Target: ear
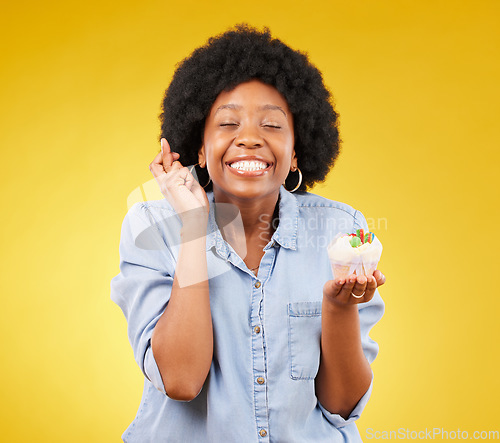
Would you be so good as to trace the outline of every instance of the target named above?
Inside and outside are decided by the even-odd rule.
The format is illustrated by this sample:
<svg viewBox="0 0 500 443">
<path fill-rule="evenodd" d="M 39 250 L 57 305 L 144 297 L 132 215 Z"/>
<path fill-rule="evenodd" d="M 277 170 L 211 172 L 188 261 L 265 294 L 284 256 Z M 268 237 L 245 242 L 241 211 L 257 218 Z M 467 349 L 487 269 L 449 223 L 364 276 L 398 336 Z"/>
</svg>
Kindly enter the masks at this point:
<svg viewBox="0 0 500 443">
<path fill-rule="evenodd" d="M 294 171 L 297 169 L 298 165 L 298 163 L 295 150 L 294 148 L 292 152 L 291 165 L 291 170 Z"/>
<path fill-rule="evenodd" d="M 198 162 L 202 168 L 206 167 L 205 147 L 204 145 L 203 145 L 202 145 L 198 152 Z"/>
</svg>

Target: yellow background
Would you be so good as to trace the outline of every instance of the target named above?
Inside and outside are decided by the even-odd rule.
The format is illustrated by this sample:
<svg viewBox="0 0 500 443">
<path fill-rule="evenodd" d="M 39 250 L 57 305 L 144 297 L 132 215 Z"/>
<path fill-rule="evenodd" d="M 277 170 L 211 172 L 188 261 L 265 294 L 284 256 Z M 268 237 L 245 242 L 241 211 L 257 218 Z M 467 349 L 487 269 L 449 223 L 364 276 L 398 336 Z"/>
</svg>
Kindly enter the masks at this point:
<svg viewBox="0 0 500 443">
<path fill-rule="evenodd" d="M 371 333 L 381 348 L 373 367 L 375 378 L 373 395 L 358 425 L 364 440 L 367 427 L 379 431 L 400 429 L 499 430 L 499 331 L 498 248 L 499 77 L 499 1 L 294 1 L 286 0 L 245 2 L 225 1 L 90 1 L 84 2 L 10 2 L 4 5 L 0 20 L 1 92 L 0 118 L 2 227 L 1 231 L 0 328 L 2 344 L 0 427 L 3 442 L 117 442 L 138 409 L 143 378 L 133 359 L 122 312 L 109 298 L 109 280 L 118 273 L 120 225 L 127 210 L 127 197 L 133 189 L 152 178 L 147 167 L 158 151 L 160 101 L 177 62 L 212 36 L 243 20 L 258 27 L 268 25 L 274 34 L 294 48 L 307 51 L 333 92 L 341 119 L 343 151 L 327 182 L 312 191 L 349 204 L 362 211 L 385 246 L 380 268 L 387 276 L 387 283 L 380 291 L 386 303 L 386 315 Z"/>
</svg>

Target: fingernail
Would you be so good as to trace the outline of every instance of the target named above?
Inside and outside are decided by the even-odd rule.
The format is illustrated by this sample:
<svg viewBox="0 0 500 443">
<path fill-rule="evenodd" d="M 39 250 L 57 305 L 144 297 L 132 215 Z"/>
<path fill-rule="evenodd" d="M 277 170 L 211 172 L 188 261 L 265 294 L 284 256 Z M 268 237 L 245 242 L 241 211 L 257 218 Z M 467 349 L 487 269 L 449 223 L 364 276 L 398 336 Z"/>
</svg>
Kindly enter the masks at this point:
<svg viewBox="0 0 500 443">
<path fill-rule="evenodd" d="M 163 144 L 162 139 L 160 143 L 161 147 L 161 153 L 163 157 Z"/>
</svg>

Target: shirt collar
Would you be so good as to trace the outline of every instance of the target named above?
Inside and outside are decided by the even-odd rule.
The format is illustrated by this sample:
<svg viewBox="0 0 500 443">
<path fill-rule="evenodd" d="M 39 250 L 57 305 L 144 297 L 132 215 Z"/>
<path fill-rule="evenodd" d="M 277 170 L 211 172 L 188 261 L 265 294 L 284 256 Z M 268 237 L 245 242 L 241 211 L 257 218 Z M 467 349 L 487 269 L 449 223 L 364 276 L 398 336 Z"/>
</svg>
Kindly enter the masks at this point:
<svg viewBox="0 0 500 443">
<path fill-rule="evenodd" d="M 279 223 L 278 227 L 271 238 L 287 249 L 297 250 L 297 230 L 299 213 L 298 204 L 296 196 L 285 189 L 283 185 L 280 188 L 279 215 Z"/>
<path fill-rule="evenodd" d="M 298 206 L 297 198 L 281 185 L 279 192 L 279 224 L 271 239 L 285 248 L 295 250 L 297 249 Z M 218 253 L 221 257 L 227 259 L 230 251 L 220 232 L 215 219 L 215 205 L 213 191 L 208 191 L 207 196 L 209 203 L 209 216 L 207 230 L 207 236 L 206 249 L 208 250 L 215 246 Z"/>
</svg>

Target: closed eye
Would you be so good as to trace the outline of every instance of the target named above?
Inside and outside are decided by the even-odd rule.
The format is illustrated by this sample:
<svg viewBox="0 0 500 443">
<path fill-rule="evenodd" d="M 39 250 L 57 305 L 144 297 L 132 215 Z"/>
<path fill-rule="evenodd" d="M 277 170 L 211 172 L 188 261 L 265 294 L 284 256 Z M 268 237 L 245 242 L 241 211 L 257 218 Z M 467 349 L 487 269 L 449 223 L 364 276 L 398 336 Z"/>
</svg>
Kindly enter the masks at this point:
<svg viewBox="0 0 500 443">
<path fill-rule="evenodd" d="M 235 123 L 221 123 L 220 126 L 237 126 L 237 124 Z"/>
<path fill-rule="evenodd" d="M 264 126 L 264 127 L 277 129 L 281 129 L 281 126 L 277 125 L 267 124 L 265 125 Z"/>
</svg>

